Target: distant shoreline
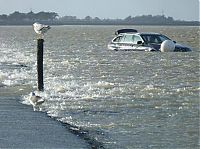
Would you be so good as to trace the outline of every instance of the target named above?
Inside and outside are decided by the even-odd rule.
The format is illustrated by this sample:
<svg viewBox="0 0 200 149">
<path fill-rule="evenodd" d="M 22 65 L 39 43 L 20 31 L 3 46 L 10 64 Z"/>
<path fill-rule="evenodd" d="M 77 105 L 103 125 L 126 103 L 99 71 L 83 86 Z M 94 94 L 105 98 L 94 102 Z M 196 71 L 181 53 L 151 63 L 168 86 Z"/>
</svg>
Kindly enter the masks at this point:
<svg viewBox="0 0 200 149">
<path fill-rule="evenodd" d="M 200 21 L 192 21 L 176 20 L 175 21 L 173 17 L 168 17 L 164 15 L 154 15 L 156 16 L 151 15 L 147 15 L 135 16 L 136 17 L 129 16 L 123 19 L 102 19 L 97 17 L 93 18 L 89 16 L 84 17 L 86 18 L 80 19 L 75 16 L 67 16 L 59 17 L 58 13 L 52 12 L 43 12 L 35 13 L 31 11 L 32 12 L 26 13 L 21 13 L 17 11 L 13 13 L 8 15 L 4 14 L 0 15 L 0 26 L 17 25 L 31 25 L 36 22 L 38 22 L 51 25 L 148 25 L 157 26 L 155 25 L 164 26 L 200 26 Z"/>
<path fill-rule="evenodd" d="M 135 22 L 136 23 L 119 22 L 114 21 L 106 22 L 98 22 L 84 21 L 68 22 L 56 21 L 52 21 L 36 20 L 38 21 L 22 22 L 24 21 L 20 22 L 1 22 L 0 20 L 0 26 L 22 26 L 31 25 L 36 22 L 39 22 L 44 24 L 53 25 L 121 25 L 134 26 L 138 25 L 151 26 L 200 26 L 200 22 L 181 22 L 165 23 L 146 23 L 148 22 L 142 23 L 143 22 L 139 23 Z"/>
</svg>

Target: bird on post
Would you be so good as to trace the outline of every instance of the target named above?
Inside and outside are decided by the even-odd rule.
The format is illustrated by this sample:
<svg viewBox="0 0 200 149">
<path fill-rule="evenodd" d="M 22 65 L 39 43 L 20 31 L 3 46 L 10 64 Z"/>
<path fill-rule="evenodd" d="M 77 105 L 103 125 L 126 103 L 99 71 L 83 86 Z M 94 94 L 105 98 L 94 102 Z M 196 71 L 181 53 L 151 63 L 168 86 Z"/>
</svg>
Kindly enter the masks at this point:
<svg viewBox="0 0 200 149">
<path fill-rule="evenodd" d="M 39 35 L 38 37 L 39 39 L 43 39 L 44 34 L 51 28 L 49 25 L 47 25 L 41 24 L 37 22 L 33 24 L 33 28 L 35 32 Z"/>
</svg>

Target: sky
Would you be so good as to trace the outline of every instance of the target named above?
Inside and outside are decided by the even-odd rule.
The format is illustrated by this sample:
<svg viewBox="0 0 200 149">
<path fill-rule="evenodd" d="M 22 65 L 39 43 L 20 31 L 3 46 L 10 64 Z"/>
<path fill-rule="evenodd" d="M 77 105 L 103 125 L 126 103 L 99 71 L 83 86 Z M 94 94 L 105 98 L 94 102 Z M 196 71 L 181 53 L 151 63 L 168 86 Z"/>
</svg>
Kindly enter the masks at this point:
<svg viewBox="0 0 200 149">
<path fill-rule="evenodd" d="M 172 17 L 177 20 L 197 21 L 200 17 L 199 18 L 200 10 L 199 12 L 200 3 L 199 5 L 200 0 L 0 0 L 0 4 L 1 8 L 0 10 L 0 14 L 10 14 L 16 11 L 27 13 L 31 11 L 31 10 L 35 13 L 42 11 L 49 12 L 56 12 L 60 16 L 76 16 L 79 18 L 84 18 L 87 16 L 103 18 L 118 19 L 123 19 L 129 16 L 135 17 L 133 16 L 147 15 L 151 14 L 152 15 L 163 15 Z"/>
</svg>

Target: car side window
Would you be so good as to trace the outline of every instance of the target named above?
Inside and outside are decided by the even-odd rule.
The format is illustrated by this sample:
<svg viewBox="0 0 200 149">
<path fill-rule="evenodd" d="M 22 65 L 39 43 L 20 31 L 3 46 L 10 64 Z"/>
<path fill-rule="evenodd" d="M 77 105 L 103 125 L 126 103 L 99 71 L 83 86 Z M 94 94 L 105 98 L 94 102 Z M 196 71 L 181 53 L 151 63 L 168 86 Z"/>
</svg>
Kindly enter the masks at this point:
<svg viewBox="0 0 200 149">
<path fill-rule="evenodd" d="M 152 43 L 157 43 L 155 44 L 160 43 L 161 43 L 161 38 L 160 40 L 159 36 L 152 35 L 151 37 L 150 35 L 149 42 Z"/>
<path fill-rule="evenodd" d="M 120 36 L 116 37 L 113 41 L 114 42 L 121 42 L 121 41 L 123 37 L 124 36 Z"/>
<path fill-rule="evenodd" d="M 122 38 L 121 42 L 128 43 L 133 43 L 133 35 L 124 35 L 123 40 Z"/>
<path fill-rule="evenodd" d="M 134 35 L 133 36 L 133 44 L 137 44 L 139 42 L 137 41 L 142 41 L 142 38 L 140 36 Z"/>
</svg>

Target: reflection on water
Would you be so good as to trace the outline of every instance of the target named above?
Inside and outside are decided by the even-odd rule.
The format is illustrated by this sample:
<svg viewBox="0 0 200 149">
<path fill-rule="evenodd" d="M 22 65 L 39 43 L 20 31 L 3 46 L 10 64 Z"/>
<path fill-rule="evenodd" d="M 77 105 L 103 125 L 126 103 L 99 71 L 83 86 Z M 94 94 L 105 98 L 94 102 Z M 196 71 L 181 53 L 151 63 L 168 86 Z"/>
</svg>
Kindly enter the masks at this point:
<svg viewBox="0 0 200 149">
<path fill-rule="evenodd" d="M 191 46 L 194 52 L 186 53 L 152 53 L 148 52 L 114 51 L 107 50 L 107 43 L 114 37 L 114 31 L 120 28 L 128 28 L 124 26 L 54 26 L 45 37 L 45 45 L 44 56 L 45 92 L 39 94 L 45 98 L 46 102 L 42 107 L 44 111 L 62 121 L 80 128 L 87 132 L 90 138 L 102 143 L 105 148 L 127 148 L 198 148 L 199 132 L 199 93 L 200 89 L 199 84 L 199 27 L 173 27 L 145 26 L 132 26 L 139 31 L 157 32 L 162 33 L 179 42 Z M 36 41 L 34 41 L 35 35 L 31 27 L 1 27 L 0 41 L 1 43 L 0 68 L 0 83 L 8 86 L 25 85 L 29 85 L 36 89 Z M 28 99 L 28 95 L 23 95 L 24 100 Z"/>
</svg>

